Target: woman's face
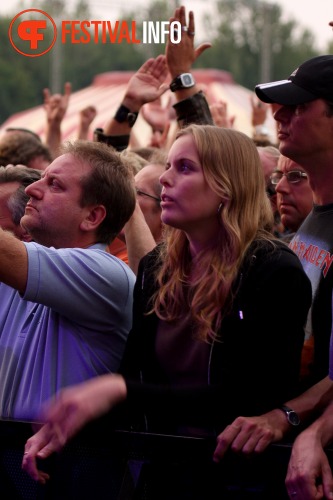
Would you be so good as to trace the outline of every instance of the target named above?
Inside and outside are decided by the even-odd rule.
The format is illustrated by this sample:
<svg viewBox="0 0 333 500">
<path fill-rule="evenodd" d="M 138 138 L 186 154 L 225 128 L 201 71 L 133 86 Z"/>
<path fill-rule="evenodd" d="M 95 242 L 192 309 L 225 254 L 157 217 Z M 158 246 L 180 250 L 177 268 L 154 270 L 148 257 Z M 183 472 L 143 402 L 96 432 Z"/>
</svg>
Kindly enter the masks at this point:
<svg viewBox="0 0 333 500">
<path fill-rule="evenodd" d="M 161 218 L 164 223 L 182 230 L 186 232 L 188 236 L 198 238 L 203 241 L 216 235 L 219 227 L 219 220 L 218 209 L 222 199 L 211 189 L 205 179 L 193 137 L 190 135 L 184 135 L 177 139 L 171 147 L 169 153 L 167 162 L 166 171 L 161 175 L 160 180 L 162 187 L 161 203 L 162 213 Z"/>
</svg>

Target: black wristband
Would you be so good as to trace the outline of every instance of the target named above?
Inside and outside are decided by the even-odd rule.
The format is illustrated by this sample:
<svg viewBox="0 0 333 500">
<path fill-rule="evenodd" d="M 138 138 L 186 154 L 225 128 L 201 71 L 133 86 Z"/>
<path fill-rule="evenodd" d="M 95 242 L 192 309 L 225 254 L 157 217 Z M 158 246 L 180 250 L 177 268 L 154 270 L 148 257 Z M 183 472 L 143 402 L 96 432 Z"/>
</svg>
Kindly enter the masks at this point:
<svg viewBox="0 0 333 500">
<path fill-rule="evenodd" d="M 100 142 L 104 143 L 120 152 L 124 150 L 128 147 L 129 141 L 129 135 L 120 135 L 116 136 L 112 135 L 108 135 L 104 134 L 104 132 L 102 128 L 96 128 L 94 131 L 94 139 L 96 142 Z"/>
<path fill-rule="evenodd" d="M 132 128 L 138 116 L 138 112 L 131 112 L 126 106 L 122 105 L 120 105 L 114 117 L 115 120 L 120 123 L 124 123 L 126 120 L 130 128 Z"/>
<path fill-rule="evenodd" d="M 202 91 L 201 91 L 183 100 L 179 101 L 175 104 L 173 106 L 176 112 L 178 125 L 182 128 L 192 123 L 203 124 L 208 124 L 212 125 L 214 124 L 208 104 L 208 103 Z"/>
</svg>

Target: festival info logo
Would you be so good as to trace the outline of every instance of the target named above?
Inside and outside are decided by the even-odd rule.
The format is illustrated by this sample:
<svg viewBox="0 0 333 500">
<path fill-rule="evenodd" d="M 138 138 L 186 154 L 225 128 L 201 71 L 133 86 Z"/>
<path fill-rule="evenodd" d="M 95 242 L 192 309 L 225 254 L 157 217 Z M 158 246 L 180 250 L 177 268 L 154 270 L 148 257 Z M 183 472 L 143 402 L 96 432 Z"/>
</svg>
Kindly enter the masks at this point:
<svg viewBox="0 0 333 500">
<path fill-rule="evenodd" d="M 89 43 L 116 44 L 124 43 L 131 44 L 164 44 L 169 37 L 171 43 L 177 44 L 181 42 L 182 31 L 184 31 L 179 21 L 165 22 L 143 21 L 140 29 L 142 38 L 138 38 L 136 21 L 123 21 L 117 20 L 113 22 L 104 20 L 81 21 L 77 20 L 64 20 L 57 22 L 59 32 L 58 43 L 85 44 Z M 28 9 L 21 12 L 14 17 L 10 24 L 8 35 L 13 48 L 22 55 L 30 57 L 37 57 L 45 54 L 51 50 L 57 40 L 57 27 L 51 16 L 42 10 L 34 9 Z"/>
<path fill-rule="evenodd" d="M 11 22 L 8 33 L 10 41 L 14 49 L 19 53 L 28 57 L 37 57 L 46 54 L 54 46 L 57 36 L 57 29 L 54 20 L 44 11 L 36 9 L 27 9 L 17 14 Z"/>
</svg>

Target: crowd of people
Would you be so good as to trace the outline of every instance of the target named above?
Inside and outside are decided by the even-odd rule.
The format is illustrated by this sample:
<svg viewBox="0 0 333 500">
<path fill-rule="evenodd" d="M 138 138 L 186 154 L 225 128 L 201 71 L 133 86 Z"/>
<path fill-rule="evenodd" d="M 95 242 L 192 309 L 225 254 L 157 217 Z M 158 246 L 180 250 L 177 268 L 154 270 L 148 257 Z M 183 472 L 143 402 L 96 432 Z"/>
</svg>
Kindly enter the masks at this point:
<svg viewBox="0 0 333 500">
<path fill-rule="evenodd" d="M 333 497 L 333 477 L 325 449 L 333 440 L 333 345 L 332 340 L 333 240 L 331 236 L 333 168 L 333 55 L 323 55 L 304 62 L 285 80 L 257 85 L 251 102 L 253 137 L 239 132 L 225 102 L 211 102 L 191 74 L 193 64 L 211 44 L 194 45 L 195 23 L 193 12 L 179 6 L 170 19 L 183 27 L 179 45 L 167 40 L 165 54 L 147 60 L 130 79 L 116 114 L 89 139 L 89 129 L 98 111 L 92 105 L 81 111 L 76 141 L 64 143 L 60 129 L 70 101 L 71 85 L 66 82 L 63 95 L 43 91 L 47 128 L 45 143 L 30 129 L 7 129 L 0 139 L 0 418 L 40 423 L 39 429 L 25 444 L 22 468 L 42 485 L 49 481 L 48 473 L 38 468 L 38 461 L 61 449 L 88 423 L 108 413 L 116 415 L 111 424 L 117 428 L 134 428 L 147 432 L 216 438 L 213 462 L 221 462 L 229 450 L 247 455 L 263 453 L 270 444 L 290 436 L 294 438 L 286 481 L 286 496 L 307 500 Z M 216 469 L 193 480 L 193 498 L 213 498 L 220 480 Z M 151 127 L 151 140 L 144 148 L 136 146 L 132 132 L 139 112 Z M 265 128 L 266 115 L 272 112 L 277 124 L 277 143 L 270 143 Z M 162 106 L 162 94 L 172 91 L 167 106 Z M 187 479 L 182 486 L 177 475 L 177 488 L 189 488 Z"/>
</svg>

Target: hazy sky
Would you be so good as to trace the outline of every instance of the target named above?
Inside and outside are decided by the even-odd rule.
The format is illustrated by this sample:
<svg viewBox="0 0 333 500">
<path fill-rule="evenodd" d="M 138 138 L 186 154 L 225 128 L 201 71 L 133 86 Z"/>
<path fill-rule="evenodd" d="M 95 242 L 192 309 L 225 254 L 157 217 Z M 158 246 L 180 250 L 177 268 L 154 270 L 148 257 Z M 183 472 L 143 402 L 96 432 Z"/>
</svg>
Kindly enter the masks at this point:
<svg viewBox="0 0 333 500">
<path fill-rule="evenodd" d="M 310 28 L 316 36 L 318 48 L 324 52 L 328 41 L 333 40 L 333 30 L 328 26 L 328 22 L 333 19 L 333 1 L 331 0 L 299 0 L 266 0 L 267 2 L 280 4 L 284 13 L 284 19 L 294 18 L 301 26 Z M 91 7 L 91 11 L 100 19 L 108 19 L 113 20 L 119 15 L 119 11 L 127 5 L 132 12 L 148 3 L 147 0 L 89 0 Z M 14 15 L 24 8 L 31 8 L 32 3 L 31 0 L 12 0 L 7 2 L 1 1 L 0 9 L 0 13 Z M 193 9 L 197 16 L 209 8 L 208 6 L 212 2 L 207 0 L 180 0 L 181 4 L 185 5 L 187 9 Z M 172 5 L 176 4 L 177 0 L 169 0 L 170 8 L 172 12 Z M 66 4 L 72 5 L 77 2 L 74 0 L 66 0 Z M 202 33 L 203 38 L 209 39 L 203 35 Z M 19 9 L 16 7 L 20 5 Z"/>
<path fill-rule="evenodd" d="M 317 3 L 313 0 L 266 0 L 270 3 L 275 3 L 280 4 L 286 19 L 291 17 L 300 23 L 299 24 L 312 30 L 316 36 L 319 49 L 325 50 L 327 43 L 333 40 L 333 31 L 328 25 L 329 21 L 333 20 L 333 0 L 317 0 Z"/>
</svg>

